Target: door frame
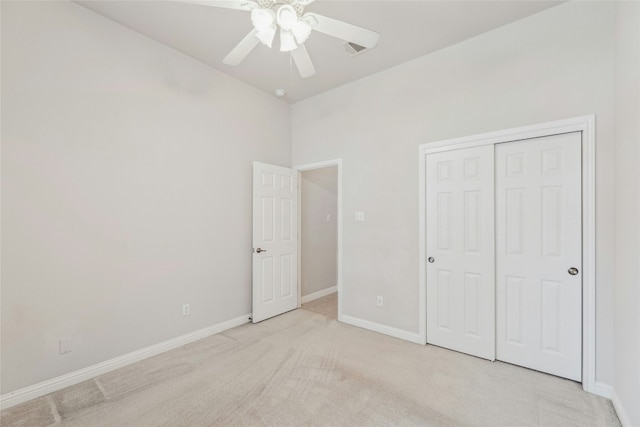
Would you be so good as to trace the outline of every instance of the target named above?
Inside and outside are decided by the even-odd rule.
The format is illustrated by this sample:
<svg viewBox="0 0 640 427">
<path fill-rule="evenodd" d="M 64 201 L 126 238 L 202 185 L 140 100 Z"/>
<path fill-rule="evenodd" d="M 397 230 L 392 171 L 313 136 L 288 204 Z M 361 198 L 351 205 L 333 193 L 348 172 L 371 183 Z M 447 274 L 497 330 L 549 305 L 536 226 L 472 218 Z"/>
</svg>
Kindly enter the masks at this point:
<svg viewBox="0 0 640 427">
<path fill-rule="evenodd" d="M 516 141 L 573 132 L 582 132 L 582 211 L 583 215 L 582 246 L 583 295 L 582 308 L 582 384 L 585 391 L 608 397 L 610 393 L 610 387 L 596 382 L 595 368 L 596 298 L 595 251 L 595 209 L 595 115 L 588 115 L 568 119 L 509 129 L 423 144 L 419 146 L 419 317 L 419 334 L 422 345 L 427 343 L 426 324 L 426 167 L 425 158 L 427 154 L 458 149 Z"/>
<path fill-rule="evenodd" d="M 298 308 L 301 308 L 301 275 L 302 256 L 301 243 L 302 239 L 301 232 L 301 205 L 302 201 L 301 192 L 301 172 L 330 167 L 337 166 L 337 263 L 337 274 L 336 281 L 338 305 L 338 320 L 342 321 L 343 312 L 342 307 L 342 226 L 343 219 L 342 216 L 342 158 L 338 158 L 330 160 L 294 166 L 292 169 L 298 173 L 298 245 L 297 252 L 298 274 Z"/>
</svg>

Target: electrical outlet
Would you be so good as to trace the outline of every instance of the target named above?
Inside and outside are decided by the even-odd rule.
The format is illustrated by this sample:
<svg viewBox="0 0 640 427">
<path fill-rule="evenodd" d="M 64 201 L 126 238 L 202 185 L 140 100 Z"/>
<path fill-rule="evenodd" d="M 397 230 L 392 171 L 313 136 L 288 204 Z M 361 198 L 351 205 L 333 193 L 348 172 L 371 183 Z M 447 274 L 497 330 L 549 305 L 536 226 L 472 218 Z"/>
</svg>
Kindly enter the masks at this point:
<svg viewBox="0 0 640 427">
<path fill-rule="evenodd" d="M 59 340 L 59 354 L 63 354 L 70 353 L 72 350 L 72 342 L 71 338 L 63 338 Z"/>
<path fill-rule="evenodd" d="M 377 306 L 382 307 L 383 305 L 383 297 L 381 296 L 377 296 L 377 300 L 376 302 Z"/>
<path fill-rule="evenodd" d="M 331 214 L 327 214 L 326 217 L 326 222 L 331 222 Z"/>
<path fill-rule="evenodd" d="M 354 217 L 355 221 L 364 221 L 365 219 L 365 215 L 363 211 L 357 211 L 354 213 Z"/>
<path fill-rule="evenodd" d="M 184 316 L 186 316 L 190 315 L 190 304 L 183 304 L 182 311 L 182 315 Z"/>
</svg>

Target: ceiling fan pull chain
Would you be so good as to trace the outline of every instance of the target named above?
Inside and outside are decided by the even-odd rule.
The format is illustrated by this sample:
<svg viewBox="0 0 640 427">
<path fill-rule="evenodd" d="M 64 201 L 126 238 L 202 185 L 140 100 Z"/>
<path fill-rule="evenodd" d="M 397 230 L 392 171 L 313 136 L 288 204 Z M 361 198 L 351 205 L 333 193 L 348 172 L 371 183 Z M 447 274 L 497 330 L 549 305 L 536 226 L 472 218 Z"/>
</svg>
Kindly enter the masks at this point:
<svg viewBox="0 0 640 427">
<path fill-rule="evenodd" d="M 290 80 L 293 80 L 293 55 L 290 51 L 289 55 L 290 75 Z"/>
</svg>

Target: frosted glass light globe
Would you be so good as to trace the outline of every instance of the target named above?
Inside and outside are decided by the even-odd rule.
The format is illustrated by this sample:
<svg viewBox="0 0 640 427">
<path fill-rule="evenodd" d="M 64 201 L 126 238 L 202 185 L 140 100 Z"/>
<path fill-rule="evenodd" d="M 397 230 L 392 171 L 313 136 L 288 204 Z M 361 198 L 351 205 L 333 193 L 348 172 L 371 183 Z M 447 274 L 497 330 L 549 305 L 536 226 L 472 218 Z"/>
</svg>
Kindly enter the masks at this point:
<svg viewBox="0 0 640 427">
<path fill-rule="evenodd" d="M 278 25 L 284 30 L 291 31 L 298 20 L 298 16 L 294 8 L 290 5 L 282 5 L 278 10 L 276 17 Z"/>
<path fill-rule="evenodd" d="M 252 23 L 256 30 L 261 31 L 265 30 L 274 24 L 276 17 L 274 11 L 270 9 L 255 8 L 251 12 L 251 17 Z"/>
<path fill-rule="evenodd" d="M 281 44 L 280 51 L 285 52 L 289 52 L 294 50 L 298 47 L 295 42 L 293 32 L 281 29 L 280 34 L 280 38 Z"/>
<path fill-rule="evenodd" d="M 292 31 L 298 44 L 303 44 L 307 40 L 311 33 L 312 27 L 304 21 L 300 19 L 294 24 Z"/>
</svg>

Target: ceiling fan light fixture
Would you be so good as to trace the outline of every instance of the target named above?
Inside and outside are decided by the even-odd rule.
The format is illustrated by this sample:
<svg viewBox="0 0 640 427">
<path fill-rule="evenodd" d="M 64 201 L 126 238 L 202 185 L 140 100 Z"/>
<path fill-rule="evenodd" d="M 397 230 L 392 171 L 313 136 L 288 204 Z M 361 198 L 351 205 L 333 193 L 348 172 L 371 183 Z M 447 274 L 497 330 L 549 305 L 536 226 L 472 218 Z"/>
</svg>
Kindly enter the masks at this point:
<svg viewBox="0 0 640 427">
<path fill-rule="evenodd" d="M 280 33 L 280 39 L 281 43 L 280 50 L 282 52 L 289 52 L 295 50 L 297 47 L 295 40 L 294 35 L 292 31 L 285 30 L 281 28 Z"/>
<path fill-rule="evenodd" d="M 295 25 L 298 21 L 298 16 L 296 10 L 290 5 L 286 4 L 281 6 L 278 10 L 276 17 L 277 22 L 281 29 L 291 31 Z"/>
<path fill-rule="evenodd" d="M 276 28 L 275 24 L 268 27 L 257 32 L 256 35 L 259 41 L 270 48 L 271 48 L 276 32 Z"/>
<path fill-rule="evenodd" d="M 299 19 L 293 26 L 292 31 L 298 44 L 303 44 L 309 37 L 311 33 L 312 29 L 310 25 L 303 20 Z"/>
<path fill-rule="evenodd" d="M 294 62 L 301 77 L 305 78 L 315 75 L 316 71 L 305 45 L 313 30 L 341 40 L 349 40 L 344 47 L 350 51 L 360 52 L 376 46 L 380 33 L 345 22 L 311 12 L 305 12 L 305 8 L 315 0 L 218 0 L 214 1 L 176 0 L 188 3 L 196 3 L 213 7 L 244 10 L 250 13 L 252 23 L 254 28 L 223 58 L 222 62 L 227 65 L 238 65 L 261 43 L 271 48 L 275 39 L 277 30 L 280 29 L 280 52 L 290 52 L 290 65 Z"/>
<path fill-rule="evenodd" d="M 274 25 L 276 20 L 276 16 L 273 10 L 260 8 L 256 8 L 251 11 L 251 17 L 252 23 L 255 29 L 259 32 L 265 30 Z"/>
</svg>

